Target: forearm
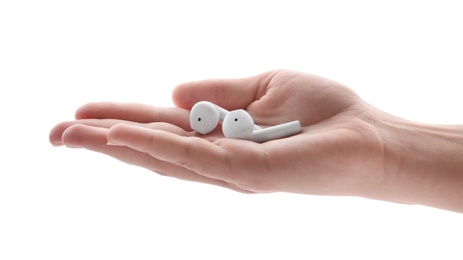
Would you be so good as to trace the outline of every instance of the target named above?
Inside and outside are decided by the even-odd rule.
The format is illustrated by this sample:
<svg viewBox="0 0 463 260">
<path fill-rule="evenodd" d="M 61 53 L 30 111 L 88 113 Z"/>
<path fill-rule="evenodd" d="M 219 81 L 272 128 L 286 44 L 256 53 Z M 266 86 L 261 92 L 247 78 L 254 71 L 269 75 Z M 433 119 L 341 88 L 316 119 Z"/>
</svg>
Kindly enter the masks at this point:
<svg viewBox="0 0 463 260">
<path fill-rule="evenodd" d="M 463 126 L 435 126 L 416 123 L 392 117 L 388 118 L 377 125 L 384 142 L 385 169 L 384 182 L 388 185 L 382 185 L 387 189 L 382 191 L 384 196 L 391 196 L 387 199 L 405 203 L 425 205 L 454 211 L 463 212 Z"/>
</svg>

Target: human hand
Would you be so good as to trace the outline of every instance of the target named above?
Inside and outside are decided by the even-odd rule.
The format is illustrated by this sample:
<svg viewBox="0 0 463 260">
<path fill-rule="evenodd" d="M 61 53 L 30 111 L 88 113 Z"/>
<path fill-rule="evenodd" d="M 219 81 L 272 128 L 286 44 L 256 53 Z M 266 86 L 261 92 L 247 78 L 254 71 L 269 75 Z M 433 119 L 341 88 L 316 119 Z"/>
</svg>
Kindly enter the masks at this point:
<svg viewBox="0 0 463 260">
<path fill-rule="evenodd" d="M 275 192 L 279 191 L 310 194 L 337 195 L 353 195 L 376 198 L 375 192 L 383 179 L 384 169 L 384 157 L 382 140 L 377 130 L 371 123 L 380 112 L 364 102 L 352 91 L 339 83 L 317 76 L 290 71 L 272 71 L 252 77 L 237 79 L 207 80 L 182 84 L 174 90 L 173 99 L 178 108 L 158 108 L 137 104 L 93 103 L 85 105 L 76 112 L 76 120 L 57 124 L 50 133 L 50 142 L 55 145 L 65 144 L 70 147 L 80 147 L 106 154 L 127 163 L 143 167 L 163 175 L 221 186 L 243 192 Z M 203 136 L 191 131 L 189 124 L 189 110 L 197 101 L 207 100 L 229 110 L 244 109 L 251 114 L 256 124 L 264 126 L 271 126 L 299 119 L 304 130 L 301 134 L 260 144 L 249 141 L 223 138 L 220 126 L 210 134 Z"/>
</svg>

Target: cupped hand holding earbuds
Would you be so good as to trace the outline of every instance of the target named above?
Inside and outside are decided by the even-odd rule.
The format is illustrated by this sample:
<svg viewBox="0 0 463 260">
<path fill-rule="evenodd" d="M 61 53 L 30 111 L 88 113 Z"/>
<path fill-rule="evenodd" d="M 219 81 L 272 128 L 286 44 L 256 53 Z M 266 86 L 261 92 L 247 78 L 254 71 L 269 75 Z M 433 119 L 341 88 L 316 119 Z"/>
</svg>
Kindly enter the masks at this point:
<svg viewBox="0 0 463 260">
<path fill-rule="evenodd" d="M 85 105 L 76 112 L 76 120 L 60 123 L 53 128 L 50 134 L 51 144 L 79 147 L 106 154 L 127 163 L 143 167 L 163 175 L 221 186 L 243 192 L 256 193 L 277 191 L 309 194 L 332 195 L 350 195 L 397 202 L 420 204 L 463 212 L 463 173 L 463 161 L 455 153 L 463 144 L 463 138 L 456 133 L 463 129 L 459 126 L 431 126 L 410 122 L 385 113 L 366 103 L 351 90 L 339 83 L 317 76 L 292 71 L 278 70 L 247 78 L 207 80 L 181 84 L 174 90 L 173 97 L 176 108 L 160 108 L 138 104 L 94 103 Z M 247 140 L 224 138 L 222 126 L 227 123 L 209 122 L 209 129 L 203 133 L 191 130 L 190 111 L 194 105 L 201 101 L 208 101 L 222 108 L 218 110 L 217 117 L 221 122 L 228 111 L 244 109 L 252 118 L 254 123 L 265 128 L 299 120 L 303 132 L 292 136 L 260 143 Z M 434 149 L 427 149 L 430 144 Z"/>
</svg>

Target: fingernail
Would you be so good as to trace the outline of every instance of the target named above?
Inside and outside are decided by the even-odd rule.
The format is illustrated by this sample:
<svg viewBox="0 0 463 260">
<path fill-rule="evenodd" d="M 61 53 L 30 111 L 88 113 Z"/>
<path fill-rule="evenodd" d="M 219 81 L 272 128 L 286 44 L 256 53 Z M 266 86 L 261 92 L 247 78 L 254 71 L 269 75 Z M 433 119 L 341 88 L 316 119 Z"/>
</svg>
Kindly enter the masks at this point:
<svg viewBox="0 0 463 260">
<path fill-rule="evenodd" d="M 74 148 L 72 149 L 78 148 L 82 148 L 82 147 L 74 145 L 68 144 L 63 144 L 68 148 Z"/>
<path fill-rule="evenodd" d="M 112 146 L 125 146 L 125 145 L 117 143 L 116 143 L 109 141 L 108 140 L 107 145 Z"/>
</svg>

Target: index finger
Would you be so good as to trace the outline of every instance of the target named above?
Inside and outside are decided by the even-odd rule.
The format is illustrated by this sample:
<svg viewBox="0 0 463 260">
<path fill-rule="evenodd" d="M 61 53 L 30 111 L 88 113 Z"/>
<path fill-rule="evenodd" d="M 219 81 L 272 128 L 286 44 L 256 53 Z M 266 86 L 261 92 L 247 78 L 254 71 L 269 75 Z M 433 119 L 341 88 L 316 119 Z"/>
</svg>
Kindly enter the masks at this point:
<svg viewBox="0 0 463 260">
<path fill-rule="evenodd" d="M 92 102 L 79 107 L 75 114 L 76 119 L 87 119 L 91 118 L 100 119 L 117 119 L 141 123 L 160 122 L 164 122 L 176 125 L 184 129 L 190 130 L 189 119 L 189 112 L 183 109 L 171 107 L 155 107 L 153 106 L 135 103 L 102 102 Z"/>
</svg>

